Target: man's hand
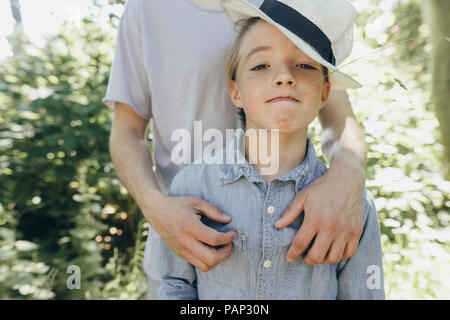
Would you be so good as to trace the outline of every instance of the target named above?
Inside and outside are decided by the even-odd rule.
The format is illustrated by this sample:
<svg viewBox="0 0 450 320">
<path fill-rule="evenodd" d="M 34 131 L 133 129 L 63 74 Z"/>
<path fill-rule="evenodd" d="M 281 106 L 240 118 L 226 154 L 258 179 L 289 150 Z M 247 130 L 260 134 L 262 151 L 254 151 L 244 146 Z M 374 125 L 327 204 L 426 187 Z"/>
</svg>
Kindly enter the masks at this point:
<svg viewBox="0 0 450 320">
<path fill-rule="evenodd" d="M 152 208 L 145 208 L 142 212 L 155 231 L 162 236 L 170 248 L 181 258 L 194 265 L 204 272 L 208 271 L 230 256 L 232 247 L 231 241 L 236 236 L 236 232 L 230 231 L 225 233 L 217 231 L 203 224 L 200 220 L 202 214 L 210 219 L 222 223 L 226 223 L 230 222 L 231 218 L 223 214 L 219 209 L 205 201 L 199 197 L 173 197 L 161 195 Z M 223 246 L 217 250 L 209 246 Z"/>
<path fill-rule="evenodd" d="M 365 183 L 365 175 L 359 163 L 335 160 L 326 174 L 312 183 L 296 195 L 296 197 L 283 214 L 281 218 L 275 223 L 275 227 L 282 228 L 288 226 L 304 211 L 304 220 L 289 249 L 286 256 L 288 262 L 294 261 L 306 250 L 315 236 L 314 243 L 304 258 L 305 263 L 312 266 L 318 264 L 335 264 L 344 259 L 352 257 L 356 252 L 362 231 L 363 213 L 362 201 Z"/>
</svg>

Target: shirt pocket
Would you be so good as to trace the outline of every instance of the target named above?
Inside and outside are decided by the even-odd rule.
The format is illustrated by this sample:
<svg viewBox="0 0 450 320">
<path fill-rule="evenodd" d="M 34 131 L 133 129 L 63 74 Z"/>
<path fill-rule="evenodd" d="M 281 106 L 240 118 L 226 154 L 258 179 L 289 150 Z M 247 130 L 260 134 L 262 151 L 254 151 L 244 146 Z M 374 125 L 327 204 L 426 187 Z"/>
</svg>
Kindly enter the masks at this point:
<svg viewBox="0 0 450 320">
<path fill-rule="evenodd" d="M 202 277 L 210 281 L 217 282 L 232 288 L 240 290 L 248 290 L 249 286 L 249 279 L 250 275 L 249 270 L 249 262 L 247 236 L 245 233 L 239 233 L 232 241 L 233 248 L 230 256 L 212 269 L 206 272 L 198 271 L 198 277 Z"/>
</svg>

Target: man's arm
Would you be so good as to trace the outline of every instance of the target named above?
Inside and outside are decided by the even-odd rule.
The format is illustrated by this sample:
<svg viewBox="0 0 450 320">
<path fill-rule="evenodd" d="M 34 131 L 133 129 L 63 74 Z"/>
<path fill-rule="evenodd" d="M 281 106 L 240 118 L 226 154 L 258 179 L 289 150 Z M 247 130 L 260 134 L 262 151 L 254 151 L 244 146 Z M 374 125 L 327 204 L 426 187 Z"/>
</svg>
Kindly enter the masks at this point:
<svg viewBox="0 0 450 320">
<path fill-rule="evenodd" d="M 217 250 L 206 245 L 215 246 L 230 244 L 234 236 L 234 232 L 221 233 L 202 224 L 198 218 L 198 214 L 203 214 L 217 222 L 228 223 L 230 218 L 222 214 L 220 210 L 198 197 L 168 197 L 160 190 L 154 173 L 152 169 L 152 159 L 145 136 L 148 121 L 136 113 L 131 106 L 116 101 L 113 122 L 110 138 L 110 152 L 118 177 L 137 203 L 145 217 L 154 230 L 162 236 L 172 250 L 179 256 L 197 267 L 203 271 L 207 271 L 228 257 L 231 252 L 231 246 L 226 246 Z"/>
<path fill-rule="evenodd" d="M 148 120 L 140 116 L 129 106 L 116 101 L 114 111 L 114 117 L 111 131 L 109 144 L 111 157 L 118 176 L 121 182 L 140 207 L 145 207 L 150 198 L 154 202 L 158 199 L 163 197 L 163 194 L 159 187 L 154 173 L 152 169 L 152 161 L 150 151 L 145 136 Z"/>
<path fill-rule="evenodd" d="M 326 107 L 321 110 L 319 114 L 319 119 L 323 129 L 322 140 L 322 149 L 327 160 L 332 167 L 334 160 L 341 158 L 345 162 L 359 161 L 359 165 L 355 163 L 360 170 L 365 171 L 366 160 L 367 156 L 367 149 L 364 132 L 355 118 L 347 93 L 343 90 L 333 90 L 331 93 Z"/>
<path fill-rule="evenodd" d="M 337 263 L 342 259 L 350 258 L 355 254 L 362 229 L 362 201 L 365 183 L 365 168 L 367 149 L 363 132 L 353 114 L 347 93 L 343 91 L 332 91 L 327 104 L 320 112 L 319 117 L 323 130 L 322 146 L 325 156 L 330 163 L 328 172 L 300 192 L 286 210 L 281 219 L 276 222 L 275 226 L 281 228 L 290 224 L 304 211 L 304 221 L 291 246 L 286 255 L 288 261 L 294 261 L 299 257 L 314 239 L 314 244 L 304 258 L 305 263 L 311 265 L 327 263 Z"/>
</svg>

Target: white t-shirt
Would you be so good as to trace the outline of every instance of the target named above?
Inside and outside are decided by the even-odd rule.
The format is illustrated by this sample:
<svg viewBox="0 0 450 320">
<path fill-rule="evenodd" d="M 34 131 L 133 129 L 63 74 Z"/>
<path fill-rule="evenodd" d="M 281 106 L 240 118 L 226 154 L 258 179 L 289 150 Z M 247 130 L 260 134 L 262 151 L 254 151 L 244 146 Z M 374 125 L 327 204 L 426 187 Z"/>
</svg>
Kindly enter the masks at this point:
<svg viewBox="0 0 450 320">
<path fill-rule="evenodd" d="M 130 105 L 141 116 L 150 120 L 153 137 L 156 175 L 161 188 L 166 194 L 174 175 L 185 165 L 175 165 L 171 160 L 171 149 L 180 142 L 171 140 L 172 131 L 183 127 L 191 132 L 192 153 L 194 152 L 193 131 L 194 121 L 201 120 L 203 132 L 210 128 L 218 128 L 226 138 L 225 128 L 233 129 L 241 126 L 237 112 L 228 95 L 225 73 L 225 59 L 227 50 L 235 38 L 233 24 L 221 9 L 219 0 L 128 0 L 120 22 L 114 58 L 106 95 L 103 100 L 110 108 L 114 108 L 114 102 L 118 101 Z M 145 271 L 157 280 L 155 249 L 158 248 L 159 235 L 150 228 L 146 246 L 144 265 Z M 209 143 L 202 143 L 204 148 Z"/>
</svg>

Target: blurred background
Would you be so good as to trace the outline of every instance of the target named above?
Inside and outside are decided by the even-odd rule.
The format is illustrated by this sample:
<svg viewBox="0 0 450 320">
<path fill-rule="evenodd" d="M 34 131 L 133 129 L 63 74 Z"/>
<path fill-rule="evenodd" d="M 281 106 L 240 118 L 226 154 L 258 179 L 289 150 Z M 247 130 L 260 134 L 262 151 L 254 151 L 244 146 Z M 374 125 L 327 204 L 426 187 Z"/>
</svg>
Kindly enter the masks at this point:
<svg viewBox="0 0 450 320">
<path fill-rule="evenodd" d="M 124 8 L 125 0 L 0 0 L 0 299 L 145 299 L 146 281 L 142 267 L 147 225 L 135 203 L 117 178 L 108 150 L 111 111 L 100 102 L 106 91 L 119 20 Z M 359 13 L 353 53 L 343 71 L 353 74 L 365 87 L 349 91 L 354 111 L 365 132 L 368 145 L 367 186 L 376 199 L 382 234 L 386 297 L 390 299 L 450 299 L 450 198 L 450 43 L 450 0 L 353 0 Z M 66 268 L 75 264 L 81 269 L 81 289 L 68 289 L 66 282 L 69 276 Z M 317 143 L 320 139 L 320 125 L 315 121 L 309 136 Z"/>
</svg>

